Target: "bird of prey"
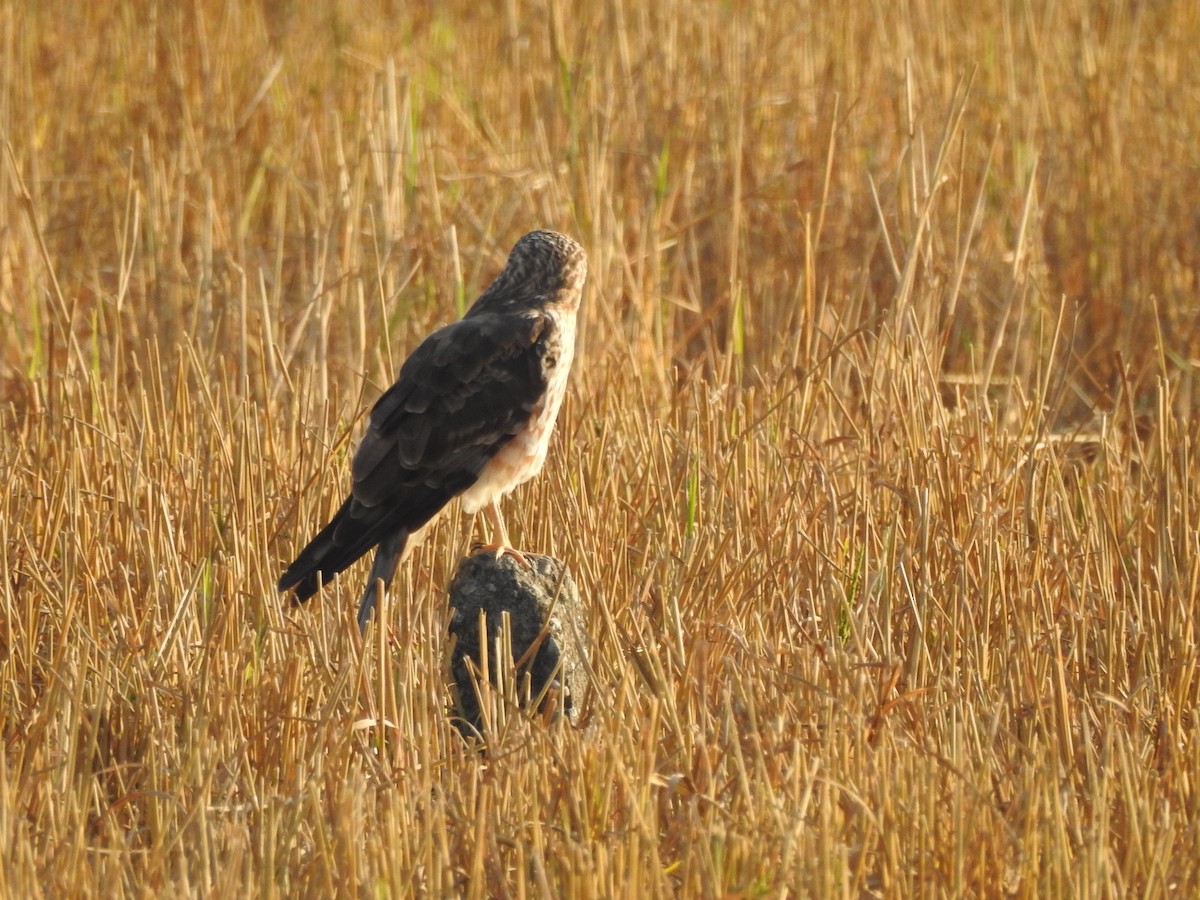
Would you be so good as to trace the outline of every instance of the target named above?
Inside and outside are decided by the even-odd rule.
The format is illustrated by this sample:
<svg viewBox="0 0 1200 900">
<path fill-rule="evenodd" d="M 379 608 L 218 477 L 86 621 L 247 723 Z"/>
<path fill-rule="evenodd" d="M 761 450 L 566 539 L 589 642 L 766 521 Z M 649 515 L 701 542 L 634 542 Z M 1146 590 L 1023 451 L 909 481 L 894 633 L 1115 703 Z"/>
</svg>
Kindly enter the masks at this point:
<svg viewBox="0 0 1200 900">
<path fill-rule="evenodd" d="M 540 472 L 565 390 L 574 350 L 576 320 L 587 272 L 586 254 L 577 242 L 561 234 L 541 229 L 524 235 L 512 249 L 505 268 L 461 319 L 427 336 L 402 365 L 395 383 L 379 398 L 370 415 L 369 425 L 352 461 L 352 489 L 333 519 L 305 548 L 279 579 L 279 591 L 294 589 L 295 603 L 302 603 L 372 548 L 378 548 L 357 615 L 364 630 L 375 606 L 378 584 L 388 587 L 406 548 L 418 542 L 426 525 L 457 495 L 468 514 L 486 509 L 494 529 L 489 549 L 522 557 L 512 548 L 497 504 L 503 495 Z"/>
</svg>

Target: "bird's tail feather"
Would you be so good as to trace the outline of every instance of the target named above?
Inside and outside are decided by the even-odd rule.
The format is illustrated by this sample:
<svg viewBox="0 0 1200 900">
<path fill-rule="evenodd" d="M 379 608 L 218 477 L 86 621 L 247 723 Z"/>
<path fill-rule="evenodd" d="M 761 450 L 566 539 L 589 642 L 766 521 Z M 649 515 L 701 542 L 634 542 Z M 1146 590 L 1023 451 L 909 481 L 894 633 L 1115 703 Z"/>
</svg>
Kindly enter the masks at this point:
<svg viewBox="0 0 1200 900">
<path fill-rule="evenodd" d="M 323 583 L 327 583 L 379 543 L 382 551 L 388 541 L 399 541 L 397 553 L 402 551 L 409 535 L 424 527 L 448 500 L 473 482 L 473 478 L 460 485 L 452 482 L 449 493 L 442 488 L 414 487 L 405 495 L 405 502 L 367 507 L 350 496 L 321 532 L 314 537 L 283 574 L 278 583 L 278 590 L 284 591 L 295 588 L 294 602 L 300 605 L 317 593 Z"/>
<path fill-rule="evenodd" d="M 410 536 L 408 531 L 402 531 L 384 539 L 379 543 L 363 595 L 360 602 L 357 618 L 360 631 L 364 632 L 377 604 L 377 597 L 381 584 L 384 591 L 390 586 L 399 562 L 403 556 Z"/>
<path fill-rule="evenodd" d="M 373 529 L 361 529 L 352 543 L 339 542 L 337 532 L 350 512 L 352 498 L 347 498 L 338 512 L 325 527 L 309 543 L 282 575 L 278 584 L 278 590 L 285 591 L 295 587 L 294 602 L 300 605 L 317 593 L 323 583 L 327 583 L 351 565 L 378 541 L 378 536 Z"/>
</svg>

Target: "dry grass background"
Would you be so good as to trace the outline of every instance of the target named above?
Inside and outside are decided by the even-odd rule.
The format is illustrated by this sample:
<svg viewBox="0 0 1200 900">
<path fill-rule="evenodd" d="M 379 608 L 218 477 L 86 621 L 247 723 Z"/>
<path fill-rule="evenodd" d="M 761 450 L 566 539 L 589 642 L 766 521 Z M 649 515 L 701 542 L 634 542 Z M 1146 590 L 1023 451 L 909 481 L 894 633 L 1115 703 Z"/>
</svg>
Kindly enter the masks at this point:
<svg viewBox="0 0 1200 900">
<path fill-rule="evenodd" d="M 1199 891 L 1196 376 L 1200 107 L 1194 76 L 1200 5 L 1063 0 L 1048 4 L 597 2 L 257 4 L 253 2 L 0 5 L 0 543 L 0 894 L 620 896 L 1193 896 Z M 447 718 L 445 587 L 465 540 L 460 519 L 442 524 L 397 583 L 388 627 L 359 642 L 352 627 L 359 567 L 302 611 L 285 609 L 272 586 L 282 566 L 339 502 L 360 417 L 418 338 L 474 298 L 520 233 L 542 225 L 577 236 L 592 258 L 581 356 L 545 474 L 505 506 L 517 542 L 568 560 L 590 606 L 597 690 L 582 729 L 531 722 L 503 707 L 487 756 L 463 744 Z"/>
</svg>

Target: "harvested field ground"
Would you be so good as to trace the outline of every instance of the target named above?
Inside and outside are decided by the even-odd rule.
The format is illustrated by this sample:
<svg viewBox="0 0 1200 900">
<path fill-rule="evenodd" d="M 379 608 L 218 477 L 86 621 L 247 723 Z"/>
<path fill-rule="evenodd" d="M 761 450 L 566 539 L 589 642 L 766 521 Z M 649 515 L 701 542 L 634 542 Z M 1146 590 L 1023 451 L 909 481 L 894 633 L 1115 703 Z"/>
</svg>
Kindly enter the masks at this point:
<svg viewBox="0 0 1200 900">
<path fill-rule="evenodd" d="M 1196 896 L 1200 891 L 1199 577 L 1200 227 L 1200 4 L 1063 1 L 1045 4 L 708 2 L 271 3 L 0 3 L 0 885 L 0 896 L 941 897 Z M 274 590 L 281 569 L 340 504 L 364 414 L 423 335 L 458 316 L 498 270 L 517 236 L 539 226 L 572 234 L 591 258 L 576 366 L 545 471 L 503 507 L 516 544 L 563 558 L 587 600 L 595 684 L 579 727 L 529 717 L 496 696 L 488 751 L 463 741 L 449 717 L 445 588 L 468 542 L 466 517 L 446 516 L 397 578 L 383 627 L 358 638 L 353 611 L 368 565 L 359 563 L 300 610 Z"/>
</svg>

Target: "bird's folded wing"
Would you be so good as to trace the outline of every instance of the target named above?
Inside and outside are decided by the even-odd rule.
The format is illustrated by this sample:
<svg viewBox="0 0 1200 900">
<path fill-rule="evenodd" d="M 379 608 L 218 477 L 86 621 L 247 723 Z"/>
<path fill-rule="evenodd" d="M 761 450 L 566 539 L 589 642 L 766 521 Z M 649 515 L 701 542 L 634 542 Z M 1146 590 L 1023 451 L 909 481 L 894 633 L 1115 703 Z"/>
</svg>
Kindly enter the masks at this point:
<svg viewBox="0 0 1200 900">
<path fill-rule="evenodd" d="M 545 316 L 536 312 L 519 315 L 480 314 L 455 322 L 429 336 L 403 364 L 395 384 L 379 399 L 371 413 L 369 426 L 352 463 L 352 499 L 365 508 L 404 503 L 406 494 L 438 507 L 473 484 L 490 458 L 525 425 L 546 389 L 541 342 L 549 322 Z"/>
</svg>

